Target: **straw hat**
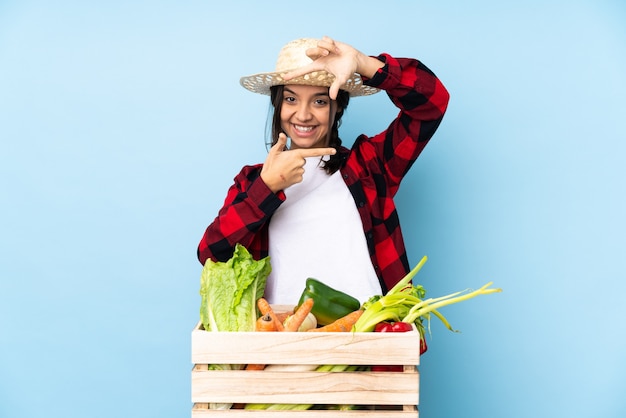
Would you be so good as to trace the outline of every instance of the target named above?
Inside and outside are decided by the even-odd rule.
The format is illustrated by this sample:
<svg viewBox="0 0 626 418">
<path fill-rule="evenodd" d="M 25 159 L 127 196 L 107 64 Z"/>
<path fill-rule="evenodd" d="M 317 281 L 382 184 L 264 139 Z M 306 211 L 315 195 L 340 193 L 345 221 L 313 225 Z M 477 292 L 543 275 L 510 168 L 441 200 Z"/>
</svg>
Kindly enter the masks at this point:
<svg viewBox="0 0 626 418">
<path fill-rule="evenodd" d="M 260 73 L 240 78 L 240 83 L 243 87 L 253 92 L 268 95 L 270 94 L 270 87 L 277 85 L 305 85 L 330 87 L 335 77 L 331 74 L 325 71 L 315 71 L 305 75 L 286 81 L 281 76 L 290 71 L 309 64 L 313 60 L 306 55 L 306 49 L 317 47 L 318 39 L 306 38 L 296 40 L 291 41 L 282 48 L 279 54 L 274 72 Z M 355 73 L 341 88 L 349 93 L 351 97 L 369 95 L 377 93 L 380 89 L 364 85 L 362 80 L 359 74 Z"/>
</svg>

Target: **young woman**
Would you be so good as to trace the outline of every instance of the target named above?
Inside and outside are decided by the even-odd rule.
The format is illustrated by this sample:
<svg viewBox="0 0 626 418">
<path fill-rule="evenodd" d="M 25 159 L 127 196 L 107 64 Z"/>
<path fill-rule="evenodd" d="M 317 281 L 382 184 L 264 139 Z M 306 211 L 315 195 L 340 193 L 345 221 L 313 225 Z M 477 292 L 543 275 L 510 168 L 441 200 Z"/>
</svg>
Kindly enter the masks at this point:
<svg viewBox="0 0 626 418">
<path fill-rule="evenodd" d="M 206 260 L 225 261 L 230 258 L 237 243 L 244 245 L 257 260 L 270 255 L 272 272 L 268 278 L 265 296 L 271 303 L 285 304 L 296 303 L 305 285 L 306 278 L 313 277 L 364 302 L 371 296 L 384 293 L 407 274 L 410 267 L 393 199 L 403 178 L 439 126 L 448 104 L 448 92 L 436 76 L 417 59 L 395 58 L 387 54 L 368 56 L 349 45 L 325 37 L 321 39 L 301 39 L 288 43 L 280 52 L 275 71 L 241 78 L 241 84 L 250 91 L 270 95 L 273 107 L 272 146 L 264 163 L 244 167 L 236 177 L 217 216 L 206 230 L 198 248 L 198 259 L 203 265 Z M 340 122 L 351 97 L 369 95 L 384 90 L 400 112 L 386 130 L 374 136 L 360 135 L 350 150 L 343 146 L 338 133 Z"/>
</svg>

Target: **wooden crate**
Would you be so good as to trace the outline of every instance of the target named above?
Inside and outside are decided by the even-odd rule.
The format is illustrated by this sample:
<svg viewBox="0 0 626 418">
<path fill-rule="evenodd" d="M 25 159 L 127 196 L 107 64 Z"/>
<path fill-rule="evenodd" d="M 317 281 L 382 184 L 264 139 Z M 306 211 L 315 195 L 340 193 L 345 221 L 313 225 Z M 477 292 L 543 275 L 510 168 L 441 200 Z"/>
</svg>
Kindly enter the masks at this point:
<svg viewBox="0 0 626 418">
<path fill-rule="evenodd" d="M 290 333 L 220 332 L 206 332 L 199 322 L 192 332 L 192 357 L 193 367 L 191 377 L 192 418 L 209 417 L 240 418 L 271 418 L 282 417 L 325 418 L 340 416 L 348 418 L 389 418 L 418 417 L 419 389 L 419 335 L 418 331 L 403 333 L 317 333 L 295 332 Z M 304 372 L 286 371 L 207 370 L 209 364 L 249 364 L 258 364 L 357 365 L 403 365 L 403 372 L 373 372 L 369 371 L 331 372 L 308 371 Z M 362 405 L 368 409 L 344 411 L 330 410 L 280 411 L 248 410 L 239 409 L 217 410 L 208 409 L 208 403 L 232 403 L 236 404 L 257 403 L 336 405 Z"/>
</svg>

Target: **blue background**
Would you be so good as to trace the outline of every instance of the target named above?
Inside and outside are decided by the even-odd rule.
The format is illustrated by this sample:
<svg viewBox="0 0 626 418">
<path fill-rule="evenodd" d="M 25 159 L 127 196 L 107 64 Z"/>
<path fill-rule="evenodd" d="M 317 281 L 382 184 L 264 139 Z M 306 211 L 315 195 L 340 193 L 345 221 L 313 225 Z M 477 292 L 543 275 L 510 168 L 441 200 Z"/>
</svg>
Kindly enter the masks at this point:
<svg viewBox="0 0 626 418">
<path fill-rule="evenodd" d="M 441 77 L 453 96 L 443 124 L 406 179 L 397 198 L 412 265 L 426 254 L 430 258 L 418 278 L 433 297 L 494 281 L 505 292 L 442 309 L 459 333 L 452 333 L 433 321 L 430 348 L 421 365 L 420 417 L 626 417 L 626 354 L 624 315 L 625 186 L 626 6 L 620 0 L 495 2 L 378 1 L 297 3 L 180 1 L 0 1 L 0 417 L 182 417 L 190 415 L 190 331 L 198 319 L 200 266 L 194 255 L 203 230 L 214 217 L 236 172 L 243 164 L 263 161 L 268 98 L 247 92 L 237 84 L 240 76 L 272 69 L 280 46 L 296 37 L 330 35 L 373 55 L 382 52 L 420 58 Z M 341 130 L 348 144 L 358 134 L 380 132 L 396 113 L 384 95 L 352 100 Z"/>
</svg>

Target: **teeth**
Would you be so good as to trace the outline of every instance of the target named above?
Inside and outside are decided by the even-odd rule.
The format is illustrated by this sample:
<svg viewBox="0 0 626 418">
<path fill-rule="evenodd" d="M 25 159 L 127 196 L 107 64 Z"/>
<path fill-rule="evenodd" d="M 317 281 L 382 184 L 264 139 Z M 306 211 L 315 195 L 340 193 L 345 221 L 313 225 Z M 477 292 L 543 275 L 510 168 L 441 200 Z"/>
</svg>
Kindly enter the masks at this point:
<svg viewBox="0 0 626 418">
<path fill-rule="evenodd" d="M 313 127 L 310 127 L 294 125 L 294 128 L 299 131 L 302 132 L 309 132 L 313 130 Z"/>
</svg>

